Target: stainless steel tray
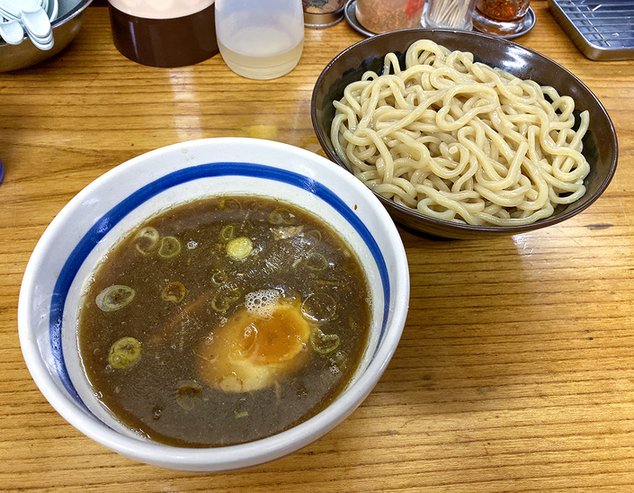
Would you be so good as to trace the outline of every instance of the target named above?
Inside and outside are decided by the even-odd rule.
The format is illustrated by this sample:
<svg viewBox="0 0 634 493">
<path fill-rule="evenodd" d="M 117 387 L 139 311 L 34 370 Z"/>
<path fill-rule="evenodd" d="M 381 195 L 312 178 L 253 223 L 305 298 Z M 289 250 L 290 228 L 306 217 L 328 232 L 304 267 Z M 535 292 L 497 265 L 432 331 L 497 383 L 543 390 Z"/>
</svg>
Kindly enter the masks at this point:
<svg viewBox="0 0 634 493">
<path fill-rule="evenodd" d="M 584 55 L 593 60 L 627 60 L 634 59 L 634 0 L 548 0 L 548 6 L 553 16 Z"/>
</svg>

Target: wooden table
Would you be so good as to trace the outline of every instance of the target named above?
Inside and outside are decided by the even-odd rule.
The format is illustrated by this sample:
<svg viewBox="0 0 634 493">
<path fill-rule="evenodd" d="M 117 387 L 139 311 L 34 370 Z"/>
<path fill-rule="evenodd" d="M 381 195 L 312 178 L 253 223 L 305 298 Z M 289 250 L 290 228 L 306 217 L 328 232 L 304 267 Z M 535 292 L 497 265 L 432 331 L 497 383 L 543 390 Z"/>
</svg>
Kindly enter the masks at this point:
<svg viewBox="0 0 634 493">
<path fill-rule="evenodd" d="M 100 493 L 214 491 L 229 492 L 387 492 L 406 491 L 467 493 L 490 492 L 634 492 L 634 68 L 632 62 L 594 62 L 583 57 L 547 11 L 546 2 L 535 1 L 536 28 L 517 41 L 557 61 L 579 76 L 605 104 L 619 133 L 620 156 L 618 172 L 605 195 L 589 209 L 568 222 L 538 232 L 486 241 L 433 241 L 402 232 L 411 268 L 411 310 L 399 349 L 376 389 L 353 415 L 327 436 L 289 457 L 244 471 L 222 474 L 198 474 L 170 471 L 136 463 L 108 450 L 79 433 L 53 410 L 31 380 L 19 348 L 16 314 L 22 274 L 36 242 L 54 216 L 80 190 L 107 170 L 141 153 L 165 145 L 201 137 L 248 136 L 272 139 L 322 153 L 308 117 L 311 90 L 321 70 L 333 56 L 362 38 L 344 22 L 324 30 L 307 29 L 304 53 L 296 70 L 279 80 L 260 82 L 243 79 L 230 72 L 219 56 L 189 68 L 161 69 L 138 65 L 121 56 L 112 45 L 107 9 L 91 6 L 79 35 L 71 46 L 50 62 L 21 72 L 0 74 L 0 158 L 7 168 L 0 192 L 0 488 L 7 492 L 91 491 Z"/>
</svg>

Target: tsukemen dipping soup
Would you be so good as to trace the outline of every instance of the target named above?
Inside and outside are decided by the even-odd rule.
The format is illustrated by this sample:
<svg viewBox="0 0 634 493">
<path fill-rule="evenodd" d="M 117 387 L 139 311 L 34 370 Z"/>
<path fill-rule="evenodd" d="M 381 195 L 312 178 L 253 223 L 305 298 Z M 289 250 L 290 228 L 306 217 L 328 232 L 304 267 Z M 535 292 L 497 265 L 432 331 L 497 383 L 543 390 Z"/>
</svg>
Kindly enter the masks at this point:
<svg viewBox="0 0 634 493">
<path fill-rule="evenodd" d="M 273 435 L 306 420 L 325 408 L 344 389 L 360 361 L 368 337 L 371 313 L 367 280 L 356 256 L 339 236 L 314 215 L 278 201 L 255 197 L 225 197 L 207 199 L 176 207 L 146 222 L 111 250 L 90 279 L 80 311 L 78 339 L 81 360 L 90 383 L 103 405 L 127 427 L 139 434 L 162 443 L 179 446 L 208 447 L 242 443 Z"/>
</svg>

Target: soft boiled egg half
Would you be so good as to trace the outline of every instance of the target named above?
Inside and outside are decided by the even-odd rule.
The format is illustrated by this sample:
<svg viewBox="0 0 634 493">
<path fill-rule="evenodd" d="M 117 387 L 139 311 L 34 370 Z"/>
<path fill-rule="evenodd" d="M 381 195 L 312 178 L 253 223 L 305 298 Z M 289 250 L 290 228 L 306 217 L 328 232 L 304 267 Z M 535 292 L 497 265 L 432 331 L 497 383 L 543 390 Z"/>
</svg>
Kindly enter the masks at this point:
<svg viewBox="0 0 634 493">
<path fill-rule="evenodd" d="M 311 328 L 302 314 L 300 301 L 296 299 L 290 300 L 282 297 L 280 291 L 273 289 L 265 289 L 246 294 L 244 306 L 206 339 L 202 341 L 196 351 L 198 358 L 198 370 L 201 376 L 209 385 L 227 392 L 247 392 L 266 388 L 274 384 L 280 376 L 297 368 L 306 359 Z"/>
</svg>

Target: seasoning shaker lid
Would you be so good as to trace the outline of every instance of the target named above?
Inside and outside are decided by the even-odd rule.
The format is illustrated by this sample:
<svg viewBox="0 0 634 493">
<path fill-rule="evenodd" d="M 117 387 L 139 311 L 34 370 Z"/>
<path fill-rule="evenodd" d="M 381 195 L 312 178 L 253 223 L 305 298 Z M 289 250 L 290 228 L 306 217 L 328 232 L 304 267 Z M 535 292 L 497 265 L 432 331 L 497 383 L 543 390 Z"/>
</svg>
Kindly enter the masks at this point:
<svg viewBox="0 0 634 493">
<path fill-rule="evenodd" d="M 342 20 L 344 16 L 344 8 L 346 0 L 302 0 L 304 15 L 304 23 L 306 27 L 323 28 L 331 26 L 336 24 Z"/>
</svg>

